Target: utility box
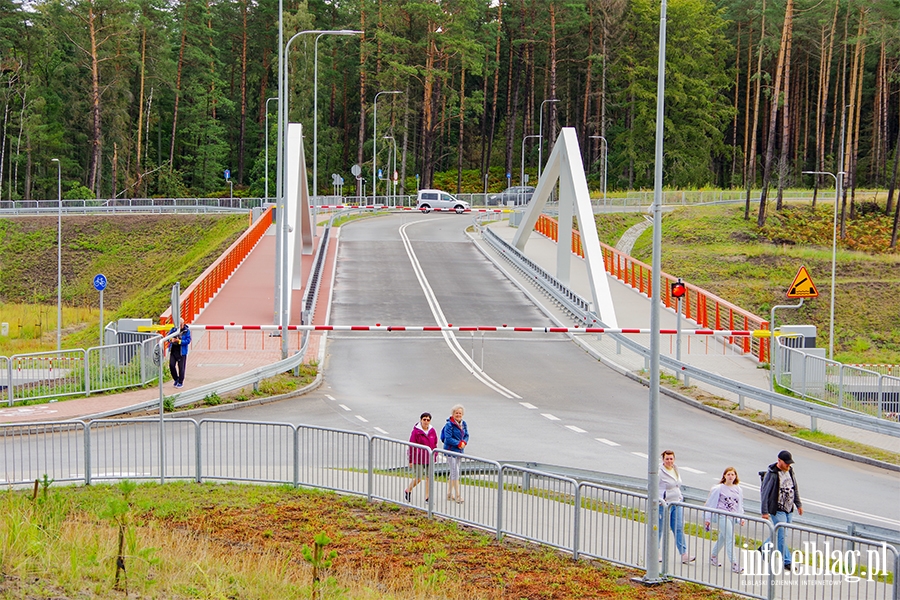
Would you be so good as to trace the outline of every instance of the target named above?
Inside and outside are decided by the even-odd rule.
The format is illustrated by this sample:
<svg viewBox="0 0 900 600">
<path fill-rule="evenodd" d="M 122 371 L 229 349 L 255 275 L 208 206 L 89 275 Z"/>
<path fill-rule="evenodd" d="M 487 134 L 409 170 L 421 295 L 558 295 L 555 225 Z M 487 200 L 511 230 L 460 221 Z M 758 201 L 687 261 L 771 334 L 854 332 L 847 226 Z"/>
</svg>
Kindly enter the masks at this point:
<svg viewBox="0 0 900 600">
<path fill-rule="evenodd" d="M 813 325 L 783 325 L 779 328 L 782 334 L 794 334 L 791 337 L 785 336 L 782 341 L 783 345 L 788 347 L 802 349 L 816 348 L 817 328 Z"/>
</svg>

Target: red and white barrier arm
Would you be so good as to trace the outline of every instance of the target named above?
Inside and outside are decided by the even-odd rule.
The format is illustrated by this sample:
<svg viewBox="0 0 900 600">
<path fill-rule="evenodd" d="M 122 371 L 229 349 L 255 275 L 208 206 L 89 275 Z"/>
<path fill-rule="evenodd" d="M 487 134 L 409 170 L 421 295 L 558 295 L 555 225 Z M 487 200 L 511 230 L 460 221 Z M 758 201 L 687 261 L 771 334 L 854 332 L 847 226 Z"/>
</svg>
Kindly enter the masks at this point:
<svg viewBox="0 0 900 600">
<path fill-rule="evenodd" d="M 450 323 L 446 326 L 388 326 L 378 324 L 374 325 L 288 325 L 288 331 L 328 331 L 411 332 L 507 332 L 597 334 L 607 333 L 614 334 L 651 334 L 651 329 L 627 328 L 567 327 L 527 327 L 503 325 L 499 326 L 454 326 Z M 769 337 L 770 332 L 766 330 L 729 330 L 683 329 L 681 335 L 728 337 Z M 277 325 L 209 325 L 191 324 L 191 329 L 195 331 L 280 331 L 281 327 Z M 666 335 L 674 335 L 679 332 L 675 329 L 661 329 L 660 333 Z"/>
</svg>

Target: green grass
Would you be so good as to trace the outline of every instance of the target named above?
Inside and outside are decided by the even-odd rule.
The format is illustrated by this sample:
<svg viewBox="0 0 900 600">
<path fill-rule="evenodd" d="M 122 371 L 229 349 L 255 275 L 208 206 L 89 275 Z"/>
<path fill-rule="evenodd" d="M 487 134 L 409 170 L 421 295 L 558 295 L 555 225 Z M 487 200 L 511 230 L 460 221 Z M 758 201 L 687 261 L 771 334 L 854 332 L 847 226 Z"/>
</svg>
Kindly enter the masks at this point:
<svg viewBox="0 0 900 600">
<path fill-rule="evenodd" d="M 797 204 L 777 213 L 773 209 L 764 228 L 757 228 L 755 219 L 743 220 L 743 207 L 735 205 L 686 207 L 663 215 L 662 269 L 768 320 L 773 305 L 797 303 L 786 298 L 787 289 L 801 265 L 808 269 L 819 292 L 819 297 L 807 300 L 799 310 L 783 311 L 777 314 L 778 323 L 812 324 L 817 326 L 817 347 L 828 347 L 829 328 L 832 215 L 831 204 L 819 205 L 814 214 L 808 204 Z M 846 240 L 839 240 L 836 265 L 835 306 L 835 359 L 845 362 L 900 364 L 900 322 L 897 318 L 897 299 L 900 295 L 900 249 L 888 250 L 891 218 L 867 211 L 848 223 Z M 636 243 L 633 254 L 637 259 L 650 263 L 652 232 L 648 229 Z"/>
<path fill-rule="evenodd" d="M 90 310 L 90 318 L 72 322 L 68 311 L 64 312 L 65 347 L 87 347 L 97 345 L 99 338 L 99 324 L 93 311 L 98 309 L 99 295 L 92 285 L 95 274 L 104 273 L 110 284 L 104 292 L 104 320 L 108 321 L 123 317 L 157 318 L 169 304 L 171 286 L 178 280 L 185 290 L 248 226 L 247 215 L 133 215 L 120 217 L 69 217 L 63 220 L 62 239 L 62 300 L 65 307 Z M 55 307 L 57 283 L 56 217 L 0 218 L 0 308 L 2 321 L 17 323 L 15 319 L 22 312 L 11 308 L 14 303 Z M 55 349 L 55 309 L 41 319 L 41 349 Z M 20 328 L 11 326 L 11 338 L 18 337 Z M 25 326 L 29 319 L 22 315 Z"/>
</svg>

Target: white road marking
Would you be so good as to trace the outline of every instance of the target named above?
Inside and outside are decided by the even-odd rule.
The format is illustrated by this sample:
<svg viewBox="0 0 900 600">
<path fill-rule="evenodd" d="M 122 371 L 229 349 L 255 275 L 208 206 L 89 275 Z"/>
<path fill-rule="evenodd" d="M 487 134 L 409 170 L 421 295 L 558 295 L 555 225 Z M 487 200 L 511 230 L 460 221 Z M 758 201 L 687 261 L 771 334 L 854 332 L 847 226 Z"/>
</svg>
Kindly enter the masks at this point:
<svg viewBox="0 0 900 600">
<path fill-rule="evenodd" d="M 705 474 L 705 471 L 703 471 L 683 466 L 678 466 L 681 470 L 696 474 Z"/>
<path fill-rule="evenodd" d="M 374 427 L 375 430 L 385 435 L 388 435 L 388 432 L 383 429 L 379 427 Z"/>
<path fill-rule="evenodd" d="M 576 426 L 572 425 L 568 425 L 565 427 L 577 433 L 586 433 L 586 430 L 584 430 Z"/>
<path fill-rule="evenodd" d="M 363 417 L 359 415 L 355 415 L 356 418 L 363 422 L 367 423 L 369 421 Z"/>
<path fill-rule="evenodd" d="M 336 399 L 332 396 L 328 394 L 325 394 L 325 397 L 329 399 L 329 400 L 336 401 Z"/>
<path fill-rule="evenodd" d="M 648 458 L 648 455 L 643 453 L 637 452 L 632 452 L 633 455 L 646 459 Z"/>
<path fill-rule="evenodd" d="M 620 444 L 604 438 L 595 438 L 596 441 L 600 442 L 609 446 L 620 446 Z"/>
<path fill-rule="evenodd" d="M 453 332 L 444 331 L 442 334 L 450 350 L 470 373 L 485 385 L 507 398 L 521 398 L 521 396 L 494 380 L 481 369 L 462 347 Z M 437 324 L 441 326 L 448 324 L 447 320 L 416 256 L 405 230 L 410 225 L 417 222 L 424 222 L 420 220 L 404 224 L 399 229 L 400 236 L 414 272 L 426 298 L 433 316 Z"/>
<path fill-rule="evenodd" d="M 351 409 L 347 406 L 344 404 L 339 404 L 339 405 L 342 409 L 346 411 L 350 411 Z"/>
<path fill-rule="evenodd" d="M 549 413 L 541 413 L 542 416 L 552 421 L 558 421 L 561 420 L 557 417 Z"/>
<path fill-rule="evenodd" d="M 528 409 L 537 409 L 537 407 L 530 403 L 526 402 L 519 402 L 521 403 L 519 404 Z"/>
</svg>

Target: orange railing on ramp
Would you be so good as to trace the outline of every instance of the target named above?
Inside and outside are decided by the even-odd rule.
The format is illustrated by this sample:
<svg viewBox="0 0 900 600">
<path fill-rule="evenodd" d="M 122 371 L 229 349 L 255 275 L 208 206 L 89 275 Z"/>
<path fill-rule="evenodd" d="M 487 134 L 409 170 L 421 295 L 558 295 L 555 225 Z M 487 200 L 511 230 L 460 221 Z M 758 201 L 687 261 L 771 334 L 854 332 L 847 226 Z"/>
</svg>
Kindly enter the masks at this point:
<svg viewBox="0 0 900 600">
<path fill-rule="evenodd" d="M 683 315 L 696 322 L 700 327 L 717 330 L 769 330 L 769 322 L 695 285 L 685 283 L 686 291 L 683 301 Z M 605 268 L 608 273 L 648 297 L 652 297 L 652 267 L 615 248 L 601 242 Z M 728 342 L 757 357 L 760 362 L 768 362 L 768 338 L 732 338 Z M 535 231 L 558 243 L 558 224 L 557 219 L 541 214 L 535 226 Z M 670 293 L 671 285 L 679 279 L 662 271 L 661 276 L 661 300 L 663 305 L 674 310 L 677 306 L 677 301 Z M 572 231 L 571 252 L 584 259 L 584 252 L 580 232 Z"/>
<path fill-rule="evenodd" d="M 240 237 L 181 294 L 180 306 L 182 321 L 191 324 L 201 310 L 213 297 L 249 254 L 263 236 L 273 221 L 273 210 L 270 206 Z M 172 323 L 171 307 L 160 316 L 160 324 L 168 324 Z"/>
</svg>

